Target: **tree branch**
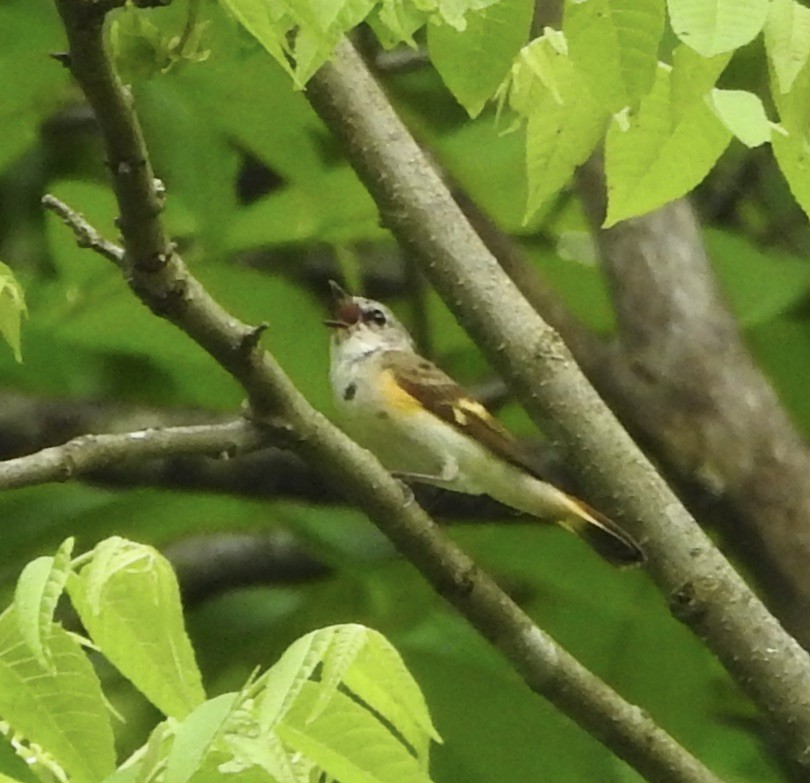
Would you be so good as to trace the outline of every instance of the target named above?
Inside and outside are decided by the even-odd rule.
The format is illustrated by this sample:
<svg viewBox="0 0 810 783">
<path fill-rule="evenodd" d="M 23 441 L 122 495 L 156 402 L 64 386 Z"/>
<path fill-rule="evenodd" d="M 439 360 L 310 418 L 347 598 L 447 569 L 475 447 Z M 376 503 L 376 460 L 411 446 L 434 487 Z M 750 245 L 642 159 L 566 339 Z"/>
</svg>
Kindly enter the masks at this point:
<svg viewBox="0 0 810 783">
<path fill-rule="evenodd" d="M 244 384 L 257 414 L 270 423 L 278 437 L 286 437 L 298 451 L 362 507 L 405 556 L 409 558 L 437 590 L 510 660 L 532 689 L 544 695 L 646 776 L 655 781 L 717 781 L 717 779 L 637 708 L 623 700 L 542 632 L 498 586 L 453 544 L 443 538 L 423 510 L 402 493 L 402 489 L 373 456 L 346 437 L 308 404 L 275 362 L 255 345 L 255 332 L 227 314 L 193 278 L 168 243 L 158 213 L 151 170 L 135 115 L 103 51 L 103 18 L 92 16 L 93 4 L 80 0 L 56 0 L 70 43 L 71 69 L 98 116 L 114 179 L 126 249 L 125 264 L 129 284 L 148 306 L 180 327 Z"/>
<path fill-rule="evenodd" d="M 163 550 L 176 572 L 186 610 L 194 605 L 226 591 L 254 585 L 291 585 L 310 582 L 328 576 L 332 569 L 317 559 L 288 531 L 278 530 L 263 535 L 225 534 L 192 537 L 169 545 Z"/>
<path fill-rule="evenodd" d="M 523 298 L 476 235 L 412 138 L 407 132 L 350 44 L 343 40 L 334 57 L 312 80 L 307 93 L 317 112 L 345 146 L 350 160 L 376 201 L 386 223 L 404 246 L 411 250 L 448 305 L 497 366 L 510 380 L 531 415 L 564 442 L 573 466 L 582 473 L 600 504 L 620 518 L 646 549 L 650 559 L 649 570 L 676 615 L 704 639 L 751 698 L 766 711 L 797 758 L 810 765 L 810 660 L 799 644 L 786 633 L 715 548 L 588 384 L 560 339 Z"/>
<path fill-rule="evenodd" d="M 810 581 L 806 578 L 810 556 L 810 451 L 797 433 L 774 392 L 748 353 L 735 321 L 723 301 L 707 259 L 694 213 L 686 201 L 676 201 L 650 214 L 599 231 L 604 212 L 604 183 L 600 165 L 594 160 L 582 170 L 580 190 L 600 246 L 619 322 L 620 350 L 614 369 L 605 376 L 605 392 L 681 478 L 699 482 L 710 495 L 725 499 L 754 542 L 752 561 L 766 581 L 779 573 L 783 578 L 780 604 L 788 624 L 810 645 Z"/>
<path fill-rule="evenodd" d="M 60 446 L 47 448 L 28 456 L 0 462 L 0 489 L 11 489 L 65 480 L 129 460 L 141 460 L 177 454 L 212 454 L 229 456 L 236 453 L 256 449 L 262 444 L 262 433 L 250 422 L 241 419 L 222 424 L 149 429 L 122 434 L 86 435 L 78 437 Z"/>
</svg>

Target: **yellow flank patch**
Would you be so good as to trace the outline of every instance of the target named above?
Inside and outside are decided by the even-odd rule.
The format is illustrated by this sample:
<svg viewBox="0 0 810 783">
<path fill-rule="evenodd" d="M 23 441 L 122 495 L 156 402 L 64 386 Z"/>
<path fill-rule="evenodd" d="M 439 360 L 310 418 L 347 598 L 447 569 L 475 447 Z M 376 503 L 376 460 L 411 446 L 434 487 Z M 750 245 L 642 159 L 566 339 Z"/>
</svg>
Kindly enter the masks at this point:
<svg viewBox="0 0 810 783">
<path fill-rule="evenodd" d="M 393 372 L 390 370 L 383 370 L 380 377 L 382 393 L 388 405 L 393 409 L 402 413 L 415 413 L 423 408 L 420 402 L 403 389 L 397 382 Z"/>
</svg>

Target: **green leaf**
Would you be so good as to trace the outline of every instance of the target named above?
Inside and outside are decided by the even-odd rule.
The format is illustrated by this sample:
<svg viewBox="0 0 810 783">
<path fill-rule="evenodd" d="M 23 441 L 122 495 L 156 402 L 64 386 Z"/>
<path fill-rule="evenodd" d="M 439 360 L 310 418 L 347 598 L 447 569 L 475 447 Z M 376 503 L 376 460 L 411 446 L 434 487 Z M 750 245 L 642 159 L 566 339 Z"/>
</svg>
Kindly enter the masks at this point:
<svg viewBox="0 0 810 783">
<path fill-rule="evenodd" d="M 0 261 L 0 334 L 11 347 L 17 362 L 22 362 L 20 339 L 20 327 L 22 316 L 27 313 L 23 290 L 15 278 L 11 269 L 5 264 Z"/>
<path fill-rule="evenodd" d="M 802 301 L 810 292 L 810 272 L 804 259 L 791 256 L 772 248 L 759 248 L 743 235 L 710 229 L 703 232 L 705 244 L 725 296 L 738 323 L 745 329 L 772 321 Z"/>
<path fill-rule="evenodd" d="M 765 23 L 769 7 L 769 0 L 667 0 L 672 28 L 678 38 L 703 56 L 708 57 L 735 49 L 754 39 Z"/>
<path fill-rule="evenodd" d="M 810 10 L 795 0 L 772 0 L 764 30 L 766 50 L 777 79 L 779 92 L 785 93 L 790 90 L 795 79 L 806 63 L 810 54 Z"/>
<path fill-rule="evenodd" d="M 672 52 L 671 102 L 673 115 L 680 117 L 694 102 L 705 97 L 713 88 L 731 58 L 731 53 L 722 54 L 709 58 L 703 57 L 685 45 L 679 45 Z"/>
<path fill-rule="evenodd" d="M 461 32 L 448 25 L 429 25 L 427 39 L 430 58 L 446 85 L 472 118 L 477 116 L 496 91 L 528 37 L 535 5 L 529 0 L 500 0 L 487 8 L 469 13 L 466 18 L 466 28 Z"/>
<path fill-rule="evenodd" d="M 271 733 L 227 733 L 223 738 L 223 744 L 233 756 L 233 761 L 218 765 L 222 773 L 238 772 L 253 766 L 258 767 L 270 775 L 273 783 L 310 783 L 315 777 L 311 774 L 316 766 L 314 762 L 300 754 L 290 754 L 288 750 L 276 735 Z"/>
<path fill-rule="evenodd" d="M 54 625 L 53 618 L 57 603 L 64 590 L 71 567 L 71 555 L 74 543 L 74 538 L 68 538 L 62 544 L 54 557 L 40 557 L 27 564 L 17 582 L 14 601 L 20 633 L 41 667 L 53 672 L 54 668 L 50 645 L 50 641 Z"/>
<path fill-rule="evenodd" d="M 367 20 L 383 46 L 388 49 L 392 48 L 400 43 L 405 43 L 415 49 L 417 45 L 412 35 L 425 24 L 430 16 L 425 9 L 417 8 L 414 4 L 400 0 L 383 0 L 374 10 Z"/>
<path fill-rule="evenodd" d="M 726 90 L 714 89 L 710 94 L 710 101 L 716 115 L 726 127 L 732 133 L 749 148 L 757 147 L 771 139 L 771 126 L 760 98 L 751 92 L 739 90 Z"/>
<path fill-rule="evenodd" d="M 0 617 L 0 713 L 15 731 L 44 749 L 64 770 L 75 783 L 96 783 L 113 771 L 115 758 L 113 738 L 107 709 L 98 679 L 88 659 L 75 639 L 55 624 L 50 631 L 50 647 L 53 664 L 52 670 L 43 667 L 23 639 L 14 605 Z"/>
<path fill-rule="evenodd" d="M 257 712 L 259 723 L 263 730 L 273 728 L 286 714 L 295 702 L 304 686 L 329 649 L 336 627 L 328 627 L 313 632 L 299 639 L 290 646 L 262 679 L 264 687 L 262 693 L 257 699 Z"/>
<path fill-rule="evenodd" d="M 642 101 L 637 116 L 630 118 L 626 130 L 615 119 L 609 128 L 606 141 L 606 174 L 608 182 L 608 211 L 604 226 L 610 226 L 621 220 L 648 212 L 688 192 L 702 181 L 729 142 L 731 135 L 702 98 L 693 99 L 685 105 L 672 105 L 673 72 L 668 67 L 660 66 L 652 91 Z"/>
<path fill-rule="evenodd" d="M 441 738 L 432 721 L 422 692 L 394 646 L 382 634 L 366 628 L 365 642 L 343 673 L 342 680 L 345 686 L 376 713 L 384 718 L 417 752 L 417 756 L 427 769 L 429 743 L 431 739 L 440 743 Z"/>
<path fill-rule="evenodd" d="M 366 18 L 374 7 L 374 0 L 338 0 L 328 15 L 331 20 L 329 25 L 306 24 L 307 19 L 303 19 L 296 36 L 294 47 L 295 73 L 298 84 L 305 84 L 311 77 L 328 59 L 343 36 Z M 312 16 L 320 19 L 322 3 L 313 0 Z M 300 7 L 305 8 L 307 3 L 301 3 Z M 300 8 L 297 3 L 294 8 Z"/>
<path fill-rule="evenodd" d="M 314 720 L 310 720 L 312 709 L 319 699 L 319 685 L 307 681 L 296 704 L 276 729 L 278 735 L 288 746 L 310 758 L 331 777 L 345 783 L 429 783 L 430 779 L 406 746 L 372 713 L 341 692 L 335 693 L 326 708 Z"/>
<path fill-rule="evenodd" d="M 608 112 L 614 113 L 628 106 L 635 106 L 638 100 L 649 91 L 654 81 L 660 40 L 664 30 L 665 14 L 665 0 L 566 0 L 563 30 L 569 45 L 571 59 L 584 78 L 592 94 Z"/>
<path fill-rule="evenodd" d="M 501 100 L 507 99 L 511 108 L 528 119 L 526 135 L 527 203 L 524 224 L 532 217 L 548 198 L 558 192 L 570 179 L 576 167 L 587 158 L 603 134 L 607 113 L 593 98 L 587 86 L 567 54 L 565 39 L 559 32 L 549 30 L 523 49 L 507 80 L 500 89 Z"/>
<path fill-rule="evenodd" d="M 166 762 L 164 783 L 186 783 L 201 766 L 206 756 L 212 749 L 218 737 L 224 729 L 230 717 L 241 701 L 241 693 L 227 693 L 204 702 L 195 709 L 177 726 L 173 743 Z"/>
<path fill-rule="evenodd" d="M 86 629 L 103 654 L 154 704 L 167 715 L 181 719 L 202 702 L 205 698 L 193 650 L 185 632 L 177 580 L 168 561 L 153 548 L 115 537 L 100 542 L 93 551 L 92 560 L 77 574 L 72 574 L 68 581 L 68 591 Z"/>
<path fill-rule="evenodd" d="M 220 0 L 220 2 L 254 38 L 258 41 L 273 58 L 296 82 L 297 86 L 301 86 L 287 57 L 288 49 L 285 38 L 293 23 L 291 19 L 287 17 L 281 4 L 274 6 L 261 0 Z"/>
<path fill-rule="evenodd" d="M 790 132 L 786 135 L 781 132 L 774 132 L 771 142 L 774 154 L 780 169 L 785 178 L 794 197 L 806 214 L 810 217 L 810 144 L 807 137 L 797 132 Z"/>
</svg>

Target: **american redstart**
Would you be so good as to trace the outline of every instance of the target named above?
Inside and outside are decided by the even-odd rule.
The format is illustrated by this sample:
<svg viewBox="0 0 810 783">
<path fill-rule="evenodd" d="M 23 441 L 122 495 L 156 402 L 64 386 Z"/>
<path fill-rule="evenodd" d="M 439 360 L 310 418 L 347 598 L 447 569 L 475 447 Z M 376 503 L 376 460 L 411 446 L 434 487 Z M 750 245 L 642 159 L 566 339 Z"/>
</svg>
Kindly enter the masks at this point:
<svg viewBox="0 0 810 783">
<path fill-rule="evenodd" d="M 330 280 L 334 298 L 333 319 L 324 322 L 332 329 L 330 379 L 337 405 L 349 433 L 372 452 L 398 477 L 475 495 L 485 494 L 510 507 L 546 521 L 556 522 L 584 539 L 599 555 L 617 566 L 643 563 L 645 555 L 631 537 L 601 513 L 542 479 L 518 441 L 485 408 L 432 362 L 418 355 L 408 332 L 385 305 L 370 299 L 349 295 Z"/>
</svg>

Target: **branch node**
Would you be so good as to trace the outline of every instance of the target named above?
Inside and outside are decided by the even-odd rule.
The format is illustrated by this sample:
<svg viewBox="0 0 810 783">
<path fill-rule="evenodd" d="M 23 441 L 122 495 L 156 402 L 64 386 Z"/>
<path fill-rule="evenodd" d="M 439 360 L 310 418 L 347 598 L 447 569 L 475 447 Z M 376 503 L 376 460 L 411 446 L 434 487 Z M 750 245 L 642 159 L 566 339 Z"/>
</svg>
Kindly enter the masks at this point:
<svg viewBox="0 0 810 783">
<path fill-rule="evenodd" d="M 51 52 L 47 55 L 64 67 L 70 69 L 72 64 L 70 54 L 67 52 Z"/>
<path fill-rule="evenodd" d="M 248 330 L 241 338 L 239 344 L 239 350 L 245 354 L 251 353 L 257 346 L 261 337 L 269 327 L 269 322 L 263 322 Z"/>
<path fill-rule="evenodd" d="M 123 263 L 124 253 L 123 249 L 104 237 L 79 213 L 51 194 L 45 194 L 41 200 L 43 207 L 58 216 L 73 232 L 77 245 L 82 248 L 91 249 L 119 266 Z"/>
<path fill-rule="evenodd" d="M 669 607 L 671 614 L 677 619 L 682 622 L 691 624 L 701 619 L 706 613 L 707 609 L 699 588 L 694 581 L 686 581 L 670 594 Z"/>
</svg>

